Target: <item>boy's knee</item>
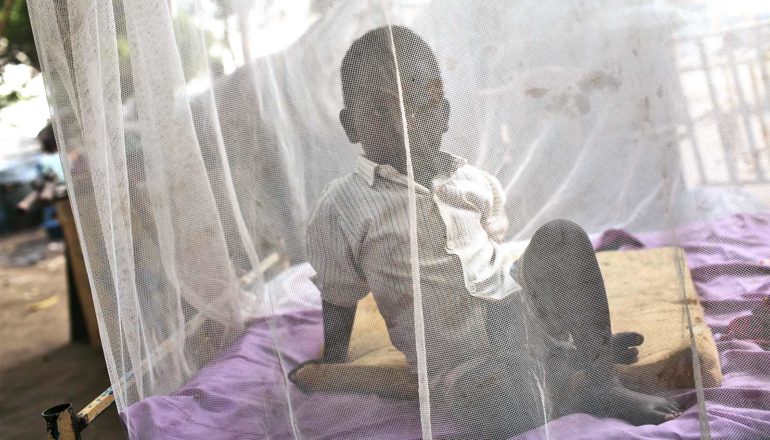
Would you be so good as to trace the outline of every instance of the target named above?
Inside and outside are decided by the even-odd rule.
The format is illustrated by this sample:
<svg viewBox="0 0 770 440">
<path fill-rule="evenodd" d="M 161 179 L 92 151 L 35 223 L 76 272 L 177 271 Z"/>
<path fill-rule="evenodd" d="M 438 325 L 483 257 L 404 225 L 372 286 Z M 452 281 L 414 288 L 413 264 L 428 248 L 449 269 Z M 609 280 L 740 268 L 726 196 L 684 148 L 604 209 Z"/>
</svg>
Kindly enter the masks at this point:
<svg viewBox="0 0 770 440">
<path fill-rule="evenodd" d="M 548 222 L 538 229 L 536 235 L 538 235 L 550 242 L 559 242 L 566 239 L 576 237 L 587 237 L 586 232 L 577 224 L 571 221 L 564 219 L 556 219 Z"/>
</svg>

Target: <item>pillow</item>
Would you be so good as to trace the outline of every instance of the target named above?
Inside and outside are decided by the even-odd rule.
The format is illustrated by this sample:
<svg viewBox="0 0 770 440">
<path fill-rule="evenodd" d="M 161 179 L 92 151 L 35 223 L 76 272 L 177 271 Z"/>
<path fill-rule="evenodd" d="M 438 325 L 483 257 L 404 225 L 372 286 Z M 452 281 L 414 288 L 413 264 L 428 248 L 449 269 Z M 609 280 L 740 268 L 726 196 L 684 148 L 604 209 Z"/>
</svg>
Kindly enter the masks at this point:
<svg viewBox="0 0 770 440">
<path fill-rule="evenodd" d="M 698 299 L 681 251 L 676 248 L 656 248 L 642 250 L 602 252 L 597 255 L 606 286 L 613 328 L 613 332 L 635 331 L 645 335 L 645 342 L 639 348 L 639 361 L 631 365 L 616 365 L 616 372 L 627 387 L 641 392 L 652 393 L 668 390 L 694 388 L 692 353 L 686 317 L 682 307 L 682 289 L 685 290 L 704 387 L 720 386 L 722 378 L 717 349 L 711 332 L 705 323 L 704 313 Z M 323 364 L 311 361 L 300 366 L 290 373 L 290 379 L 306 392 L 376 393 L 382 396 L 405 399 L 417 398 L 417 377 L 409 370 L 404 356 L 392 346 L 382 317 L 371 294 L 359 301 L 353 328 L 347 362 L 340 364 Z"/>
</svg>

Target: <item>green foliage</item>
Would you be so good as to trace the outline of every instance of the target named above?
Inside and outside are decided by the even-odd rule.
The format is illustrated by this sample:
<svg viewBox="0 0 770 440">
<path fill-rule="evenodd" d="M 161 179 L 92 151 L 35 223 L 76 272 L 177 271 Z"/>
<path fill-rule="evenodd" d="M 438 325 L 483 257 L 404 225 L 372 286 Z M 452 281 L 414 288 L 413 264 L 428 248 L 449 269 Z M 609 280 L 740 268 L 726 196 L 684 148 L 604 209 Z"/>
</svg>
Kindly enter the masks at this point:
<svg viewBox="0 0 770 440">
<path fill-rule="evenodd" d="M 40 64 L 34 41 L 26 0 L 0 0 L 0 83 L 3 83 L 3 75 L 4 67 L 10 64 L 25 64 L 40 72 Z M 183 51 L 204 49 L 219 44 L 229 49 L 227 40 L 217 41 L 212 33 L 193 18 L 193 11 L 181 10 L 173 18 L 176 42 Z M 125 29 L 118 28 L 116 41 L 120 67 L 120 79 L 122 84 L 126 85 L 122 90 L 124 94 L 133 93 L 130 62 L 132 49 L 125 33 Z M 182 66 L 186 80 L 191 80 L 197 76 L 206 73 L 207 65 L 202 57 L 188 57 L 182 53 Z M 224 23 L 233 12 L 233 0 L 208 0 L 214 3 L 216 11 L 213 18 Z M 17 90 L 0 94 L 0 109 L 24 98 Z M 113 5 L 116 17 L 123 15 L 122 1 L 115 0 Z M 213 65 L 221 65 L 221 55 L 210 56 L 209 61 Z M 59 26 L 66 26 L 62 33 L 68 32 L 66 19 Z M 65 40 L 64 48 L 65 52 L 71 49 Z M 62 12 L 66 17 L 66 3 L 64 3 Z"/>
<path fill-rule="evenodd" d="M 0 11 L 0 83 L 4 82 L 3 75 L 4 67 L 9 64 L 26 64 L 38 71 L 40 70 L 39 60 L 36 50 L 26 2 L 25 0 L 3 0 L 3 7 Z M 13 90 L 5 94 L 0 94 L 0 109 L 12 104 L 23 98 L 18 91 Z"/>
<path fill-rule="evenodd" d="M 20 100 L 21 96 L 18 91 L 13 91 L 7 94 L 0 94 L 0 108 L 7 106 L 16 102 Z"/>
<path fill-rule="evenodd" d="M 21 63 L 28 64 L 40 71 L 39 61 L 35 47 L 26 1 L 24 0 L 5 0 L 3 9 L 0 12 L 0 40 L 4 40 L 0 45 L 0 67 L 10 63 Z"/>
</svg>

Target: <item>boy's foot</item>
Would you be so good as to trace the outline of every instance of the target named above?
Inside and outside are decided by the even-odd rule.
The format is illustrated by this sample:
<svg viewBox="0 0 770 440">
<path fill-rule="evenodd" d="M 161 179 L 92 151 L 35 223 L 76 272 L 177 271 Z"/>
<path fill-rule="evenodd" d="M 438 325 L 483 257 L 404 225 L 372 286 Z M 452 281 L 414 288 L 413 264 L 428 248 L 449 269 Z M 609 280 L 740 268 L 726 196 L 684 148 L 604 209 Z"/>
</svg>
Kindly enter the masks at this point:
<svg viewBox="0 0 770 440">
<path fill-rule="evenodd" d="M 613 380 L 611 384 L 606 385 L 590 385 L 586 383 L 581 396 L 578 410 L 591 414 L 603 417 L 611 417 L 625 420 L 635 425 L 658 424 L 677 418 L 682 413 L 682 409 L 676 402 L 660 397 L 640 393 L 627 389 L 616 380 Z"/>
<path fill-rule="evenodd" d="M 610 343 L 612 354 L 613 362 L 619 364 L 631 364 L 637 362 L 639 350 L 635 347 L 640 345 L 644 342 L 644 338 L 641 334 L 634 332 L 622 332 L 620 333 L 616 333 L 611 336 Z"/>
</svg>

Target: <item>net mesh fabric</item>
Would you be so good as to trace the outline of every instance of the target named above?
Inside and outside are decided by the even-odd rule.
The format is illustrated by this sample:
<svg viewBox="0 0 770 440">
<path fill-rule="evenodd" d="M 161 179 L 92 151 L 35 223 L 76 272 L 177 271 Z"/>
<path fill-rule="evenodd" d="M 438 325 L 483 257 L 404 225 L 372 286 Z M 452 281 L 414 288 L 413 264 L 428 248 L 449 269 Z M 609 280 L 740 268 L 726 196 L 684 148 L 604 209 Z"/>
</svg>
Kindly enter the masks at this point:
<svg viewBox="0 0 770 440">
<path fill-rule="evenodd" d="M 29 3 L 55 130 L 89 273 L 106 360 L 118 406 L 131 438 L 162 438 L 174 435 L 267 438 L 566 438 L 644 436 L 642 424 L 680 423 L 695 436 L 722 438 L 761 438 L 769 432 L 767 383 L 718 386 L 703 375 L 699 306 L 688 295 L 692 277 L 722 358 L 722 373 L 768 378 L 770 371 L 754 368 L 770 316 L 766 246 L 761 231 L 768 229 L 770 7 L 694 0 L 610 3 L 602 1 L 491 2 L 429 1 L 336 2 L 98 0 L 94 2 L 42 1 Z M 645 310 L 613 310 L 594 251 L 644 245 L 683 247 L 656 260 L 657 270 L 675 274 L 660 302 L 675 305 L 673 316 L 648 301 Z M 638 368 L 620 384 L 615 371 L 634 363 L 637 347 L 684 340 L 693 355 L 664 377 L 688 377 L 689 389 L 650 389 L 658 372 Z M 364 380 L 356 381 L 355 347 L 383 336 L 395 347 L 395 365 L 365 371 Z M 753 387 L 739 406 L 757 411 L 750 428 L 726 427 L 715 418 L 737 387 Z M 642 334 L 612 332 L 619 316 L 669 321 L 669 333 Z M 289 380 L 298 364 L 324 358 L 308 380 L 335 390 L 315 390 Z M 747 223 L 754 214 L 759 232 L 752 236 L 728 235 L 727 217 Z M 382 317 L 368 315 L 353 326 L 355 306 L 371 292 Z M 393 400 L 393 366 L 405 376 L 412 392 Z M 627 420 L 574 433 L 570 420 Z M 629 283 L 641 293 L 652 278 L 642 272 Z M 729 321 L 754 312 L 742 334 Z M 160 415 L 181 424 L 155 422 Z"/>
</svg>

